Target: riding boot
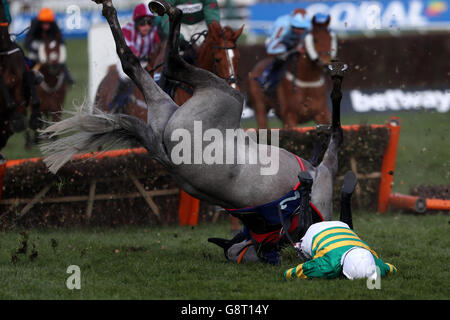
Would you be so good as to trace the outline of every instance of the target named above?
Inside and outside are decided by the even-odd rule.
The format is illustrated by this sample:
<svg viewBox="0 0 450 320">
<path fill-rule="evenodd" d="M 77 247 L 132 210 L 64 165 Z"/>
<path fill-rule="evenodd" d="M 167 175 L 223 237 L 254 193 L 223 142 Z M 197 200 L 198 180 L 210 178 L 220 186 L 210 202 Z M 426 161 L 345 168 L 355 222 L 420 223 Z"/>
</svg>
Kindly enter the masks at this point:
<svg viewBox="0 0 450 320">
<path fill-rule="evenodd" d="M 256 78 L 260 85 L 263 87 L 264 91 L 268 91 L 277 87 L 281 77 L 279 76 L 283 73 L 281 71 L 283 66 L 286 61 L 284 56 L 276 56 L 273 61 L 263 72 L 260 77 Z"/>
<path fill-rule="evenodd" d="M 110 113 L 118 113 L 122 112 L 128 102 L 128 98 L 131 93 L 132 87 L 133 89 L 133 84 L 131 80 L 129 79 L 119 79 L 114 95 L 108 107 Z"/>
<path fill-rule="evenodd" d="M 352 171 L 348 171 L 345 175 L 343 185 L 341 192 L 341 197 L 340 201 L 341 205 L 340 216 L 340 221 L 346 223 L 353 230 L 352 216 L 351 205 L 351 198 L 357 184 L 357 180 L 356 176 Z"/>
<path fill-rule="evenodd" d="M 72 85 L 76 82 L 75 81 L 70 72 L 66 64 L 63 64 L 62 66 L 65 78 L 66 79 L 68 84 L 71 85 Z"/>
<path fill-rule="evenodd" d="M 240 232 L 237 234 L 230 240 L 225 239 L 221 238 L 208 238 L 208 242 L 215 244 L 222 248 L 224 251 L 225 257 L 228 259 L 227 253 L 229 248 L 233 245 L 242 241 L 246 240 L 246 235 L 242 232 Z"/>
</svg>

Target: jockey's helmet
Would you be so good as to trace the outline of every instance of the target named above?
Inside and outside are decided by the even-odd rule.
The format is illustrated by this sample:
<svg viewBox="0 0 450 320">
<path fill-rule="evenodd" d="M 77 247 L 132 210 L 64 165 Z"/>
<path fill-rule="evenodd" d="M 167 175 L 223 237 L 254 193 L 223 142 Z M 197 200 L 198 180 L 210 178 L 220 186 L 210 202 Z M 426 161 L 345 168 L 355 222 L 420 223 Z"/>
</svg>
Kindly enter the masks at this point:
<svg viewBox="0 0 450 320">
<path fill-rule="evenodd" d="M 315 21 L 315 23 L 323 24 L 328 23 L 331 18 L 329 14 L 320 13 L 316 13 L 313 17 L 313 21 Z"/>
<path fill-rule="evenodd" d="M 53 11 L 49 8 L 42 8 L 39 12 L 37 17 L 39 22 L 48 22 L 46 23 L 54 22 L 55 20 L 55 19 Z"/>
<path fill-rule="evenodd" d="M 148 6 L 143 3 L 137 5 L 134 10 L 133 13 L 133 21 L 137 24 L 141 23 L 142 22 L 147 22 L 148 24 L 152 24 L 154 19 L 154 15 L 153 14 L 148 7 Z"/>
<path fill-rule="evenodd" d="M 301 8 L 299 8 L 294 10 L 291 14 L 290 25 L 294 28 L 310 29 L 310 20 L 305 10 Z"/>
<path fill-rule="evenodd" d="M 343 273 L 347 278 L 351 280 L 355 279 L 368 278 L 372 279 L 377 276 L 376 271 L 376 265 L 373 257 L 370 251 L 366 249 L 358 247 L 353 247 L 344 254 L 341 259 L 342 269 Z"/>
</svg>

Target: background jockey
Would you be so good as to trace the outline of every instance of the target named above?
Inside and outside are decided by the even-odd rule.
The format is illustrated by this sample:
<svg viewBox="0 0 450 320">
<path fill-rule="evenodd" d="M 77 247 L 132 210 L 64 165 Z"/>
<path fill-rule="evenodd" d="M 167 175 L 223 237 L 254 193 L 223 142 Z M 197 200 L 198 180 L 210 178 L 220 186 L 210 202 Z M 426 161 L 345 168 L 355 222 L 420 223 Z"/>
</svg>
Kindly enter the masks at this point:
<svg viewBox="0 0 450 320">
<path fill-rule="evenodd" d="M 38 70 L 40 66 L 38 53 L 39 47 L 46 39 L 55 40 L 60 44 L 64 44 L 63 36 L 55 20 L 54 12 L 49 8 L 42 8 L 39 12 L 37 18 L 32 20 L 30 29 L 25 40 L 25 47 L 29 52 L 28 58 L 30 67 L 36 70 Z M 63 65 L 66 79 L 69 84 L 73 84 L 74 81 L 65 63 Z"/>
<path fill-rule="evenodd" d="M 186 51 L 188 48 L 188 43 L 193 35 L 208 29 L 208 26 L 214 21 L 220 22 L 220 12 L 217 0 L 166 0 L 167 2 L 183 11 L 180 31 L 181 35 L 180 47 L 181 51 Z M 167 36 L 169 32 L 169 19 L 167 15 L 164 15 L 160 21 L 160 27 L 164 35 Z M 196 43 L 198 46 L 205 39 L 201 36 Z"/>
<path fill-rule="evenodd" d="M 142 65 L 145 67 L 148 61 L 148 56 L 156 50 L 161 41 L 155 25 L 155 17 L 146 5 L 142 3 L 136 6 L 133 12 L 133 22 L 130 22 L 123 27 L 122 30 L 125 40 L 131 50 L 140 60 Z M 133 88 L 133 84 L 130 78 L 125 73 L 122 68 L 121 64 L 117 64 L 117 69 L 119 76 L 119 82 L 116 88 L 114 96 L 109 107 L 113 112 L 119 108 L 124 106 Z M 155 81 L 158 81 L 156 73 L 155 75 Z"/>
<path fill-rule="evenodd" d="M 276 87 L 281 79 L 282 73 L 282 68 L 290 55 L 296 51 L 295 49 L 311 27 L 311 20 L 304 9 L 298 8 L 291 13 L 277 18 L 272 27 L 270 32 L 270 36 L 265 43 L 267 53 L 275 57 L 272 63 L 264 70 L 262 74 L 257 80 L 265 90 L 268 90 Z"/>
</svg>

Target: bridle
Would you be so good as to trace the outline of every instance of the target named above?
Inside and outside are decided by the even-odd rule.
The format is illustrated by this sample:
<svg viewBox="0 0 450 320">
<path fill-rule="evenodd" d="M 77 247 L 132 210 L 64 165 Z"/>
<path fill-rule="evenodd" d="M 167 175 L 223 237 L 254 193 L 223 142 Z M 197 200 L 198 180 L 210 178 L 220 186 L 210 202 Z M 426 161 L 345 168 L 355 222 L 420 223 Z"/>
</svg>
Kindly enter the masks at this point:
<svg viewBox="0 0 450 320">
<path fill-rule="evenodd" d="M 327 66 L 322 63 L 319 58 L 319 54 L 316 50 L 314 43 L 314 37 L 312 33 L 308 32 L 303 40 L 303 44 L 305 48 L 307 58 L 325 72 Z M 293 88 L 296 86 L 300 88 L 315 88 L 323 86 L 325 83 L 325 79 L 322 75 L 318 80 L 314 81 L 303 81 L 297 78 L 297 72 L 294 74 L 286 70 L 286 77 L 288 81 L 292 82 Z M 337 51 L 337 43 L 336 36 L 334 32 L 330 32 L 331 42 L 330 54 L 332 59 L 334 59 L 336 55 Z M 294 71 L 297 71 L 296 67 Z M 297 55 L 297 59 L 299 58 Z"/>
<path fill-rule="evenodd" d="M 235 57 L 234 50 L 236 47 L 236 43 L 232 46 L 220 46 L 212 44 L 211 56 L 212 62 L 212 69 L 213 73 L 217 75 L 217 69 L 216 62 L 214 56 L 214 50 L 225 50 L 226 55 L 228 64 L 228 69 L 230 76 L 222 79 L 226 80 L 235 90 L 237 87 L 237 78 L 233 63 L 233 58 Z M 200 36 L 204 36 L 206 38 L 208 34 L 208 29 L 201 32 L 192 35 L 190 42 L 191 47 L 198 40 Z M 225 38 L 225 34 L 222 30 L 222 37 L 224 41 L 228 39 Z"/>
<path fill-rule="evenodd" d="M 213 50 L 212 51 L 211 56 L 212 54 L 213 68 L 213 73 L 217 74 L 216 69 L 216 63 L 214 57 L 214 49 L 223 50 L 225 50 L 227 58 L 228 64 L 228 69 L 230 76 L 226 78 L 224 78 L 230 85 L 232 87 L 235 89 L 237 88 L 237 77 L 234 68 L 233 62 L 234 54 L 234 50 L 236 47 L 235 43 L 233 46 L 222 46 L 212 45 Z"/>
</svg>

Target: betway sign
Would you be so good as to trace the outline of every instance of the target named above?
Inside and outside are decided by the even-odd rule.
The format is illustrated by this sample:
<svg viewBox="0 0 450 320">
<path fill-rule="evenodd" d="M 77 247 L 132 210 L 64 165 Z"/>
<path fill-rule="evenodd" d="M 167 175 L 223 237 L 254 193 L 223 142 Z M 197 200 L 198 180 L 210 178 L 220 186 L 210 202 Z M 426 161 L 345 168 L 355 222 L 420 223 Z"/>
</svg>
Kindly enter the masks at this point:
<svg viewBox="0 0 450 320">
<path fill-rule="evenodd" d="M 448 0 L 381 0 L 379 1 L 316 1 L 312 2 L 300 1 L 281 3 L 273 3 L 255 4 L 250 7 L 250 18 L 256 32 L 260 32 L 267 28 L 268 22 L 272 22 L 279 16 L 290 13 L 296 8 L 305 8 L 308 13 L 312 16 L 316 13 L 325 13 L 332 16 L 330 27 L 337 31 L 361 31 L 383 29 L 412 29 L 419 28 L 450 29 L 450 9 Z"/>
<path fill-rule="evenodd" d="M 358 90 L 351 90 L 349 94 L 350 98 L 350 102 L 354 111 L 358 112 L 383 111 L 417 110 L 420 109 L 432 109 L 442 113 L 450 111 L 450 90 L 431 90 L 409 91 L 398 89 L 390 89 L 379 92 L 364 93 Z"/>
</svg>

